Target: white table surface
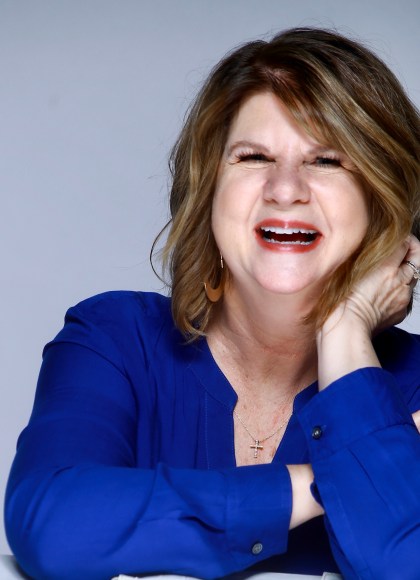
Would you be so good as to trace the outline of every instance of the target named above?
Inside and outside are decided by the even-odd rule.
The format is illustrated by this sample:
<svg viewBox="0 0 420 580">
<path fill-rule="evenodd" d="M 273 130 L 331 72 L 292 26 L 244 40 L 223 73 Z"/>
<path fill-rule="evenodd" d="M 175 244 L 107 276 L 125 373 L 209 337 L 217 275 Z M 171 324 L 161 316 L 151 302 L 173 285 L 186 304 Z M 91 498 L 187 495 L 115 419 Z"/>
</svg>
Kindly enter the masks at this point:
<svg viewBox="0 0 420 580">
<path fill-rule="evenodd" d="M 28 578 L 24 573 L 20 571 L 15 562 L 13 556 L 9 555 L 0 555 L 0 579 L 3 580 L 26 579 Z"/>
<path fill-rule="evenodd" d="M 270 573 L 260 573 L 254 574 L 238 573 L 237 575 L 229 576 L 229 578 L 241 580 L 342 580 L 342 576 L 331 573 L 325 573 L 321 576 L 280 573 L 268 572 Z M 136 577 L 142 580 L 152 579 L 155 580 L 197 580 L 196 578 L 173 575 L 159 575 L 157 576 L 146 576 Z M 124 575 L 120 575 L 113 578 L 112 580 L 135 580 L 135 577 Z"/>
<path fill-rule="evenodd" d="M 270 573 L 262 573 L 252 574 L 240 573 L 228 578 L 237 578 L 241 580 L 342 580 L 342 576 L 330 573 L 324 573 L 323 576 L 305 575 L 268 572 Z M 153 579 L 154 580 L 197 580 L 196 578 L 173 575 L 159 575 L 157 576 L 137 577 L 141 580 Z M 124 575 L 120 575 L 111 580 L 135 580 L 135 577 Z"/>
<path fill-rule="evenodd" d="M 246 576 L 240 576 L 245 580 L 322 580 L 339 580 L 341 577 L 337 575 L 325 573 L 323 576 L 303 575 L 276 573 L 260 573 Z M 28 577 L 19 570 L 13 557 L 9 555 L 0 555 L 0 580 L 28 579 Z M 188 580 L 186 576 L 164 575 L 166 576 L 158 575 L 160 576 L 140 577 L 144 580 L 150 579 L 151 580 Z M 133 580 L 133 577 L 122 575 L 115 577 L 121 580 Z"/>
</svg>

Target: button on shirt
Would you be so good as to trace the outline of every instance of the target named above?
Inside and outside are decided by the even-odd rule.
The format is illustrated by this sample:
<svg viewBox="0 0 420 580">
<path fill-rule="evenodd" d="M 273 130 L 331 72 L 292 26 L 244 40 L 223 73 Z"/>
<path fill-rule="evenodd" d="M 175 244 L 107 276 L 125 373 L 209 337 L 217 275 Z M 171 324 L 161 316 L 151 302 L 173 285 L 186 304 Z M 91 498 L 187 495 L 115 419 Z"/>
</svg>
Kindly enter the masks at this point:
<svg viewBox="0 0 420 580">
<path fill-rule="evenodd" d="M 263 548 L 263 546 L 259 541 L 252 546 L 252 552 L 254 555 L 258 555 L 262 552 Z"/>
<path fill-rule="evenodd" d="M 320 439 L 322 436 L 322 428 L 319 426 L 317 426 L 312 429 L 312 435 L 313 439 Z"/>
</svg>

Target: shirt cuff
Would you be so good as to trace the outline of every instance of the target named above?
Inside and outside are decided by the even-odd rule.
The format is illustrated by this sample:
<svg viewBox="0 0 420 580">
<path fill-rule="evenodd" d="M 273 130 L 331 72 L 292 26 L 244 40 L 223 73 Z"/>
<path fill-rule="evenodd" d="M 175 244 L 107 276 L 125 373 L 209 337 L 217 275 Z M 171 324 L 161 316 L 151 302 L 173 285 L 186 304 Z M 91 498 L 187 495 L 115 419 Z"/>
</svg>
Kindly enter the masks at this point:
<svg viewBox="0 0 420 580">
<path fill-rule="evenodd" d="M 347 447 L 357 440 L 371 433 L 393 425 L 413 423 L 412 418 L 392 375 L 383 369 L 375 367 L 367 367 L 353 372 L 338 379 L 310 400 L 297 414 L 297 418 L 304 432 L 308 445 L 312 462 L 329 456 L 339 450 Z"/>
<path fill-rule="evenodd" d="M 239 467 L 229 472 L 228 476 L 230 487 L 228 495 L 229 499 L 227 511 L 227 534 L 230 552 L 238 563 L 243 567 L 250 566 L 273 555 L 286 552 L 292 505 L 292 492 L 289 472 L 285 465 L 273 464 L 267 465 Z"/>
</svg>

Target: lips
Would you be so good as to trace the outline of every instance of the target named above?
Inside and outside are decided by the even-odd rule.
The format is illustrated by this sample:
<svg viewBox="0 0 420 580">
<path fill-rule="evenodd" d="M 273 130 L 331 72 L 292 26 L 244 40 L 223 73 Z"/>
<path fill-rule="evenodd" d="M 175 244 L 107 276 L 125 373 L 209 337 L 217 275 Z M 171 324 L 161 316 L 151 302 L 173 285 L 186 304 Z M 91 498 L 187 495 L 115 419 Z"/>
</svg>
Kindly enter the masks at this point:
<svg viewBox="0 0 420 580">
<path fill-rule="evenodd" d="M 321 238 L 321 234 L 312 224 L 308 224 L 301 222 L 287 222 L 269 221 L 267 220 L 257 225 L 255 231 L 260 244 L 269 249 L 278 251 L 283 250 L 303 252 L 314 249 L 318 244 Z"/>
</svg>

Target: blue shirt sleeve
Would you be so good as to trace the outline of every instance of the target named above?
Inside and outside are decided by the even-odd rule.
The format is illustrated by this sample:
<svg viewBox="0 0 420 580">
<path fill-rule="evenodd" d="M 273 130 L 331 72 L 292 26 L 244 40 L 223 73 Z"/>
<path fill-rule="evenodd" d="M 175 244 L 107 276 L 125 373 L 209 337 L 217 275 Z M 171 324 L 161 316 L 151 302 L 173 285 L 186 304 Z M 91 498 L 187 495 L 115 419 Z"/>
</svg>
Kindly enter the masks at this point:
<svg viewBox="0 0 420 580">
<path fill-rule="evenodd" d="M 299 414 L 299 420 L 305 433 L 315 476 L 314 495 L 318 495 L 326 513 L 326 522 L 334 555 L 346 579 L 387 580 L 398 578 L 414 580 L 420 577 L 420 436 L 391 374 L 379 368 L 365 368 L 354 372 L 338 380 L 311 400 Z"/>
<path fill-rule="evenodd" d="M 136 433 L 138 405 L 121 351 L 108 333 L 97 327 L 81 308 L 69 311 L 65 329 L 45 351 L 33 412 L 28 426 L 21 435 L 7 490 L 5 516 L 8 540 L 20 565 L 33 578 L 45 580 L 82 578 L 86 580 L 102 580 L 118 573 L 169 572 L 207 578 L 216 578 L 247 567 L 263 559 L 286 550 L 291 508 L 291 486 L 287 467 L 277 464 L 219 470 L 177 469 L 161 463 L 149 469 L 139 467 L 136 458 Z M 147 362 L 142 362 L 147 380 Z M 138 349 L 136 357 L 145 355 Z"/>
</svg>

